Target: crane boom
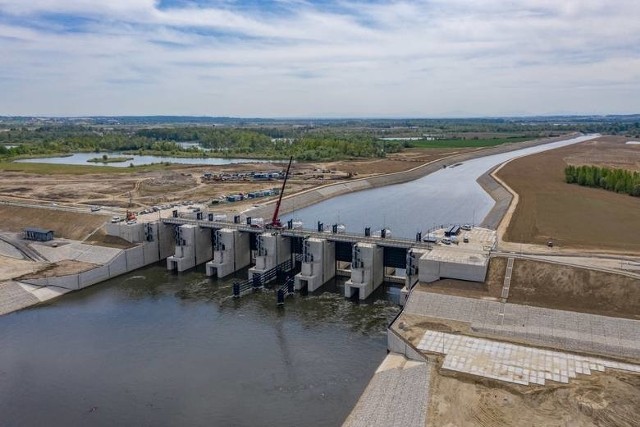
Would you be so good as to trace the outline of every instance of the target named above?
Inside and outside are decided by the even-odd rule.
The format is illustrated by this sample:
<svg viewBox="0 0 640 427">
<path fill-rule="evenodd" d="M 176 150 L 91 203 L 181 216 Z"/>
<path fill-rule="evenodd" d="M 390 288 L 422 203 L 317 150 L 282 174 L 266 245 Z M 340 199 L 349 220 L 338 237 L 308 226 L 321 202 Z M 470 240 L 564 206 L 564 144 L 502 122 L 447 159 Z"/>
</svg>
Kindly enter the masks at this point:
<svg viewBox="0 0 640 427">
<path fill-rule="evenodd" d="M 291 156 L 288 164 L 284 179 L 281 190 L 279 196 L 270 225 L 273 228 L 281 228 L 282 226 L 279 217 L 278 217 L 282 199 L 286 184 L 289 174 L 293 156 Z"/>
</svg>

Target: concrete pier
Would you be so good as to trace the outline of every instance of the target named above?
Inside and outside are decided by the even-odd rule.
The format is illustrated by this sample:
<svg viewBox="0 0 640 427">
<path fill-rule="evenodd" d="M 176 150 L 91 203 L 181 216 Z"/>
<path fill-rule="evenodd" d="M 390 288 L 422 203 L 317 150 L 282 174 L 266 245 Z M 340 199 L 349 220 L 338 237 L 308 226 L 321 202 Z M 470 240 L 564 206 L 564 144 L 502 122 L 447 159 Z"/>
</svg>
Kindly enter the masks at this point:
<svg viewBox="0 0 640 427">
<path fill-rule="evenodd" d="M 315 291 L 325 283 L 335 277 L 336 272 L 335 251 L 335 242 L 328 241 L 324 239 L 312 238 L 304 240 L 303 253 L 303 260 L 300 273 L 295 276 L 295 289 L 300 290 L 306 287 L 309 292 Z"/>
<path fill-rule="evenodd" d="M 404 306 L 405 305 L 412 287 L 418 282 L 419 276 L 419 261 L 421 257 L 425 255 L 428 251 L 423 249 L 411 249 L 407 252 L 406 263 L 406 270 L 405 285 L 401 291 L 400 305 Z"/>
<path fill-rule="evenodd" d="M 184 271 L 195 266 L 211 259 L 212 257 L 212 247 L 211 243 L 210 230 L 201 228 L 196 225 L 187 224 L 176 227 L 175 238 L 176 242 L 174 255 L 167 257 L 167 269 L 170 270 Z"/>
<path fill-rule="evenodd" d="M 357 243 L 353 249 L 351 278 L 345 284 L 345 297 L 351 298 L 357 290 L 360 300 L 363 300 L 370 296 L 372 292 L 382 284 L 384 279 L 384 263 L 383 248 L 371 243 Z"/>
<path fill-rule="evenodd" d="M 257 237 L 257 247 L 255 261 L 255 266 L 249 269 L 248 278 L 253 278 L 254 273 L 262 274 L 291 258 L 291 246 L 290 239 L 281 235 L 282 234 L 265 232 L 261 234 Z"/>
<path fill-rule="evenodd" d="M 234 229 L 222 229 L 215 231 L 215 236 L 213 250 L 213 260 L 206 263 L 206 275 L 209 276 L 225 277 L 249 265 L 251 256 L 250 243 L 250 237 L 249 233 L 244 233 Z"/>
</svg>

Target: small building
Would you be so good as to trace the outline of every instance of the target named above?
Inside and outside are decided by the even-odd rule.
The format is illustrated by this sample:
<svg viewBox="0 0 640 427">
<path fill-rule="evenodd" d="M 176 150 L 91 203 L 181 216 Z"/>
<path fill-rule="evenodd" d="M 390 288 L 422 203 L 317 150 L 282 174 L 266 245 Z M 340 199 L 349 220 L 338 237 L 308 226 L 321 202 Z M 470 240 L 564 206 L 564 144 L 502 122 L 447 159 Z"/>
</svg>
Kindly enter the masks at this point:
<svg viewBox="0 0 640 427">
<path fill-rule="evenodd" d="M 53 240 L 54 236 L 54 231 L 45 229 L 29 227 L 23 230 L 23 238 L 27 240 L 41 241 L 44 242 Z"/>
</svg>

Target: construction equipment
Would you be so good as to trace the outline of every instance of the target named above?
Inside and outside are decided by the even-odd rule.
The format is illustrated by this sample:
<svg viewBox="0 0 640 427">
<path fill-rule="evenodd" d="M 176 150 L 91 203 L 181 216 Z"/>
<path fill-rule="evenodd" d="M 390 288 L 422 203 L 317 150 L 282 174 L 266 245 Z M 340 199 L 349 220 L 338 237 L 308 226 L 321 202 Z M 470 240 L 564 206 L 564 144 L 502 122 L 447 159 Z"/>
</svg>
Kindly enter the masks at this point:
<svg viewBox="0 0 640 427">
<path fill-rule="evenodd" d="M 279 211 L 287 180 L 289 175 L 290 169 L 292 162 L 293 156 L 291 156 L 288 165 L 284 178 L 278 201 L 275 208 L 273 216 L 270 223 L 266 224 L 265 228 L 272 229 L 283 229 L 284 227 L 281 222 L 279 218 Z"/>
</svg>

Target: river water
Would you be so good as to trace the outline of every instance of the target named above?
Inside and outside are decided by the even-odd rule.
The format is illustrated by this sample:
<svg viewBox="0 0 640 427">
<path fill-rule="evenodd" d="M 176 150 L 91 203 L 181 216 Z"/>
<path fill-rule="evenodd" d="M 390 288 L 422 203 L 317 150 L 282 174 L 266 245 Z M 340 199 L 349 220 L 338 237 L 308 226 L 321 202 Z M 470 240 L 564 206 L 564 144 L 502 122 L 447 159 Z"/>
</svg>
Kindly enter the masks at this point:
<svg viewBox="0 0 640 427">
<path fill-rule="evenodd" d="M 287 161 L 283 160 L 269 160 L 257 159 L 235 158 L 194 158 L 172 157 L 145 155 L 138 155 L 126 153 L 119 153 L 116 152 L 107 154 L 111 157 L 130 157 L 134 159 L 123 162 L 102 163 L 88 162 L 90 159 L 101 158 L 104 153 L 75 153 L 69 156 L 53 157 L 36 158 L 16 160 L 16 162 L 29 163 L 63 164 L 72 165 L 106 166 L 117 167 L 128 167 L 132 164 L 137 166 L 161 163 L 165 162 L 181 164 L 200 165 L 223 165 L 241 163 L 283 163 Z"/>
<path fill-rule="evenodd" d="M 199 270 L 178 274 L 168 272 L 161 266 L 152 266 L 60 298 L 51 303 L 0 317 L 0 426 L 113 426 L 118 425 L 181 426 L 338 426 L 350 411 L 386 353 L 385 326 L 400 309 L 385 296 L 388 289 L 380 289 L 370 302 L 360 304 L 343 299 L 340 285 L 327 285 L 320 294 L 288 297 L 284 308 L 277 308 L 272 290 L 252 294 L 237 300 L 232 299 L 232 280 L 210 280 Z"/>
<path fill-rule="evenodd" d="M 367 226 L 374 230 L 389 228 L 395 237 L 414 238 L 418 231 L 424 232 L 437 226 L 451 224 L 479 224 L 494 206 L 494 201 L 481 187 L 476 181 L 483 174 L 494 167 L 513 158 L 561 147 L 594 138 L 599 135 L 587 135 L 567 140 L 528 148 L 511 152 L 483 157 L 467 161 L 453 167 L 449 167 L 410 182 L 342 195 L 294 212 L 283 217 L 286 220 L 293 218 L 301 220 L 306 228 L 315 228 L 318 221 L 324 222 L 325 229 L 330 229 L 331 224 L 345 224 L 347 231 L 362 233 Z"/>
</svg>

